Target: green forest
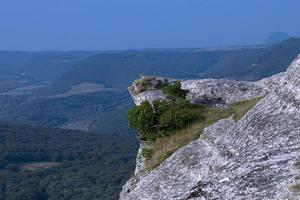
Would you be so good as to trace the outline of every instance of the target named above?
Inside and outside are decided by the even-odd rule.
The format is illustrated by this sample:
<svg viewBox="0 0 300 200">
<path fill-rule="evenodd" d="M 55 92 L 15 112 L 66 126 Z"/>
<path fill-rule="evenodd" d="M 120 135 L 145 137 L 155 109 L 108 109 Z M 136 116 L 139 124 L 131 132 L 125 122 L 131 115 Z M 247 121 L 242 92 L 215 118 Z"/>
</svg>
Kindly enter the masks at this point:
<svg viewBox="0 0 300 200">
<path fill-rule="evenodd" d="M 65 200 L 74 199 L 78 200 L 95 199 L 117 199 L 122 186 L 128 178 L 132 175 L 135 164 L 135 158 L 137 147 L 137 142 L 125 136 L 110 134 L 99 134 L 51 128 L 46 128 L 18 125 L 0 125 L 0 138 L 1 142 L 0 151 L 0 200 Z"/>
</svg>

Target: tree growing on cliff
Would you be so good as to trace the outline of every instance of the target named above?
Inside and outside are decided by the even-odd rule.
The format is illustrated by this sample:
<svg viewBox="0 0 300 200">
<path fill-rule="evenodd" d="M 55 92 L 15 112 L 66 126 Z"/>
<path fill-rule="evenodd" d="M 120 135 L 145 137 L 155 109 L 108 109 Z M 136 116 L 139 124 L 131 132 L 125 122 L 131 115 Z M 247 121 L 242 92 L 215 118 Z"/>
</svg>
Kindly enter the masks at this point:
<svg viewBox="0 0 300 200">
<path fill-rule="evenodd" d="M 156 113 L 154 109 L 148 101 L 144 101 L 140 106 L 137 106 L 128 110 L 127 115 L 128 122 L 130 127 L 133 128 L 137 129 L 142 137 L 142 138 L 149 133 L 155 132 L 157 127 L 158 122 L 158 118 Z"/>
<path fill-rule="evenodd" d="M 152 106 L 147 100 L 140 105 L 135 107 L 128 110 L 127 115 L 128 122 L 130 127 L 136 129 L 139 133 L 139 138 L 142 140 L 154 140 L 158 137 L 166 135 L 171 131 L 181 129 L 192 123 L 196 120 L 202 119 L 202 115 L 197 106 L 192 105 L 186 100 L 187 90 L 182 90 L 180 82 L 178 81 L 171 85 L 164 87 L 163 90 L 166 96 L 166 100 L 153 102 Z"/>
</svg>

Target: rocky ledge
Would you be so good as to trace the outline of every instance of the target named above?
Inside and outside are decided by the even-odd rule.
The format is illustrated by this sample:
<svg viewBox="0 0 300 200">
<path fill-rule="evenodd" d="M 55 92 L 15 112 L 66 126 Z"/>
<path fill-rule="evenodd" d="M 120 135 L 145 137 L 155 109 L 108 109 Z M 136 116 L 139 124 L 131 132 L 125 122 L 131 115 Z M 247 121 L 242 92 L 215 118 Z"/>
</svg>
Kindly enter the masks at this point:
<svg viewBox="0 0 300 200">
<path fill-rule="evenodd" d="M 265 96 L 268 92 L 265 85 L 260 82 L 250 82 L 227 80 L 205 79 L 199 80 L 189 80 L 181 81 L 182 89 L 189 91 L 187 98 L 191 103 L 196 104 L 203 104 L 211 106 L 220 106 L 224 105 L 238 101 L 250 99 L 261 96 Z M 142 77 L 135 82 L 129 89 L 134 102 L 136 105 L 140 105 L 144 101 L 148 101 L 151 103 L 157 100 L 165 99 L 165 96 L 160 89 L 165 86 L 174 82 L 174 79 L 170 79 L 158 77 Z M 272 84 L 268 83 L 270 85 Z"/>
<path fill-rule="evenodd" d="M 143 199 L 147 200 L 156 199 L 257 199 L 299 199 L 299 191 L 295 191 L 299 170 L 296 164 L 299 160 L 300 140 L 300 58 L 299 55 L 285 72 L 254 83 L 223 80 L 194 80 L 182 81 L 182 88 L 190 90 L 188 97 L 191 102 L 201 104 L 206 104 L 214 106 L 225 105 L 229 103 L 259 96 L 264 96 L 248 113 L 237 122 L 230 118 L 221 120 L 205 129 L 199 139 L 179 149 L 154 170 L 146 174 L 141 175 L 137 169 L 135 177 L 129 180 L 124 186 L 119 199 L 126 200 Z M 133 86 L 130 90 L 137 105 L 146 100 L 152 101 L 165 98 L 160 91 L 160 87 L 148 87 L 136 94 Z M 163 79 L 166 85 L 174 80 Z M 151 77 L 152 83 L 159 78 Z"/>
</svg>

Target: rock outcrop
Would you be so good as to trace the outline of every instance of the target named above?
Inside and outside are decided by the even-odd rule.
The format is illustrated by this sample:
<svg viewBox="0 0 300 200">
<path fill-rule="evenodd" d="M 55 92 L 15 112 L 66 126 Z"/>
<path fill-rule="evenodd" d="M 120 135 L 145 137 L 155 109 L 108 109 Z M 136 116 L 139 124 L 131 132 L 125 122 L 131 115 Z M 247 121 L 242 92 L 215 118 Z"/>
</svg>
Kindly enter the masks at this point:
<svg viewBox="0 0 300 200">
<path fill-rule="evenodd" d="M 250 111 L 237 122 L 230 118 L 221 120 L 205 129 L 199 139 L 181 148 L 174 153 L 159 166 L 149 173 L 129 180 L 124 187 L 119 199 L 125 200 L 176 199 L 238 199 L 263 199 L 267 200 L 280 199 L 300 199 L 292 188 L 300 171 L 295 167 L 299 159 L 300 143 L 300 58 L 299 55 L 285 72 L 254 83 L 219 80 L 190 80 L 182 82 L 182 88 L 190 90 L 189 100 L 194 103 L 203 103 L 213 105 L 220 105 L 260 96 L 264 96 Z M 154 94 L 160 90 L 154 89 L 134 95 L 142 95 L 146 92 Z M 164 97 L 156 95 L 157 99 Z"/>
<path fill-rule="evenodd" d="M 266 88 L 267 83 L 239 81 L 227 80 L 205 79 L 200 80 L 191 80 L 181 81 L 182 89 L 189 90 L 188 96 L 187 97 L 190 102 L 194 104 L 203 104 L 211 106 L 220 106 L 243 100 L 251 99 L 255 97 L 264 96 L 269 92 Z M 148 101 L 151 103 L 157 100 L 165 99 L 165 96 L 160 89 L 165 86 L 174 82 L 174 79 L 169 79 L 158 77 L 143 77 L 135 82 L 129 89 L 134 102 L 136 105 L 140 105 L 144 101 Z M 151 82 L 154 86 L 141 87 L 141 83 L 144 79 L 151 80 Z M 160 84 L 163 82 L 165 84 Z M 162 86 L 158 87 L 157 85 Z"/>
<path fill-rule="evenodd" d="M 141 78 L 134 81 L 133 85 L 128 88 L 129 92 L 130 92 L 134 102 L 136 105 L 140 105 L 143 101 L 146 101 L 153 102 L 157 100 L 164 99 L 165 95 L 160 91 L 161 88 L 168 85 L 169 84 L 175 80 L 159 77 L 142 76 Z"/>
</svg>

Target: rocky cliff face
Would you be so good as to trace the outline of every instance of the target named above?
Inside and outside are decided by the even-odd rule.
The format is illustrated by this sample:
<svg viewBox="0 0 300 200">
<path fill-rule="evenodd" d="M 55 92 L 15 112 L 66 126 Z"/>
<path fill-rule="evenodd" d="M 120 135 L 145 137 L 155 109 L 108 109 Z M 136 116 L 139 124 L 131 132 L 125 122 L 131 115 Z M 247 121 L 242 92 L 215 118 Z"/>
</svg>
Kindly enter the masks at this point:
<svg viewBox="0 0 300 200">
<path fill-rule="evenodd" d="M 120 195 L 120 199 L 143 199 L 147 200 L 156 199 L 259 199 L 300 199 L 293 187 L 296 183 L 299 172 L 295 164 L 299 161 L 300 139 L 300 56 L 298 56 L 285 73 L 282 73 L 255 83 L 227 81 L 223 80 L 190 80 L 182 82 L 182 88 L 190 90 L 189 97 L 190 102 L 217 106 L 241 100 L 260 96 L 264 96 L 248 113 L 237 122 L 230 118 L 221 120 L 215 124 L 206 128 L 199 139 L 179 149 L 155 169 L 147 174 L 139 175 L 137 170 L 136 177 L 128 181 Z M 134 94 L 134 99 L 137 104 L 147 99 L 148 94 L 152 94 L 150 101 L 164 97 L 157 88 L 150 88 L 149 90 Z"/>
</svg>

